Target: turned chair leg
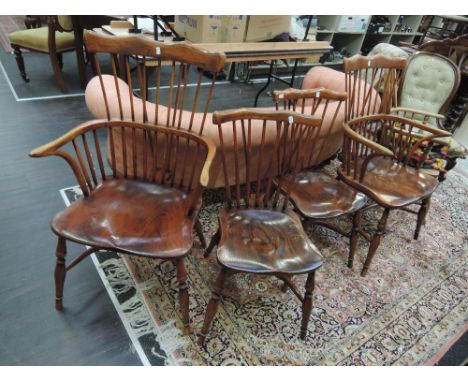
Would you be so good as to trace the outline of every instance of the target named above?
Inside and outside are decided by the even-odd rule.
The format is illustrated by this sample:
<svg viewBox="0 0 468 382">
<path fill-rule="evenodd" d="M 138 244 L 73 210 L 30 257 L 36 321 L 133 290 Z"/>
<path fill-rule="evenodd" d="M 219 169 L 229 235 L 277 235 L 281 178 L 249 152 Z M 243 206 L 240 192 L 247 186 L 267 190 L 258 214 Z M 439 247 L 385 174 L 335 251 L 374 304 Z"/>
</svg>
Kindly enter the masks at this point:
<svg viewBox="0 0 468 382">
<path fill-rule="evenodd" d="M 56 310 L 63 310 L 63 292 L 64 284 L 66 273 L 65 261 L 66 251 L 66 240 L 59 236 L 56 249 L 56 264 L 54 276 L 55 280 L 56 295 L 55 302 L 55 306 Z"/>
<path fill-rule="evenodd" d="M 419 210 L 417 217 L 417 224 L 416 229 L 414 235 L 414 239 L 417 240 L 420 232 L 421 226 L 425 224 L 426 220 L 427 213 L 429 209 L 431 202 L 431 198 L 429 197 L 427 198 L 422 200 L 422 204 Z"/>
<path fill-rule="evenodd" d="M 55 78 L 59 88 L 62 92 L 67 92 L 68 90 L 65 84 L 60 66 L 57 54 L 50 52 L 49 56 L 54 73 Z"/>
<path fill-rule="evenodd" d="M 199 219 L 197 219 L 195 223 L 195 230 L 200 241 L 202 246 L 202 248 L 206 249 L 207 247 L 206 240 L 204 235 L 203 230 L 201 223 Z"/>
<path fill-rule="evenodd" d="M 386 207 L 378 224 L 377 230 L 372 238 L 369 248 L 367 257 L 360 276 L 364 277 L 367 273 L 371 262 L 379 246 L 381 239 L 381 237 L 385 234 L 385 230 L 389 213 L 390 210 Z"/>
<path fill-rule="evenodd" d="M 360 223 L 361 213 L 362 212 L 358 211 L 353 215 L 353 223 L 350 240 L 350 244 L 348 260 L 347 266 L 352 269 L 353 265 L 354 257 L 359 235 L 358 230 L 360 227 Z"/>
<path fill-rule="evenodd" d="M 315 283 L 315 272 L 313 272 L 308 274 L 308 279 L 307 277 L 305 288 L 305 292 L 302 309 L 302 319 L 300 333 L 300 339 L 305 340 L 307 332 L 308 325 L 310 318 L 313 303 L 312 300 L 312 296 Z"/>
<path fill-rule="evenodd" d="M 181 313 L 184 327 L 183 328 L 183 335 L 190 335 L 190 328 L 189 305 L 189 299 L 188 286 L 186 281 L 187 275 L 184 262 L 184 258 L 180 258 L 177 262 L 177 277 L 179 289 L 179 300 Z"/>
<path fill-rule="evenodd" d="M 218 227 L 218 229 L 215 234 L 212 238 L 209 245 L 208 246 L 205 250 L 204 256 L 205 258 L 209 256 L 209 255 L 212 251 L 214 247 L 218 245 L 221 237 L 220 229 Z"/>
<path fill-rule="evenodd" d="M 29 82 L 30 80 L 25 71 L 24 59 L 23 58 L 21 50 L 18 46 L 14 46 L 14 52 L 16 60 L 21 76 L 25 82 Z"/>
<path fill-rule="evenodd" d="M 203 327 L 199 336 L 199 340 L 198 342 L 200 346 L 204 345 L 206 338 L 208 332 L 213 319 L 217 311 L 219 303 L 219 300 L 222 295 L 223 288 L 226 277 L 227 271 L 223 268 L 220 272 L 215 283 L 213 293 L 207 307 L 204 319 Z"/>
</svg>

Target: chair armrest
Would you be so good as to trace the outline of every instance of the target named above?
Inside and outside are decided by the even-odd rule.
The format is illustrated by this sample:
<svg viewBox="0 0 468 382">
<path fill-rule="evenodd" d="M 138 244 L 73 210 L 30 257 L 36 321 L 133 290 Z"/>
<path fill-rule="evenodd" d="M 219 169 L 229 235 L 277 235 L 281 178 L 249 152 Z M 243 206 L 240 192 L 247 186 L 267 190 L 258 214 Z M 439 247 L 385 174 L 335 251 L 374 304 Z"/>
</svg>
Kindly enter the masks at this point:
<svg viewBox="0 0 468 382">
<path fill-rule="evenodd" d="M 414 116 L 417 115 L 423 117 L 423 123 L 427 122 L 430 118 L 434 118 L 440 120 L 446 119 L 445 118 L 445 116 L 441 114 L 436 113 L 432 113 L 420 110 L 413 109 L 409 108 L 400 107 L 396 107 L 391 109 L 392 114 L 396 112 L 397 115 L 400 115 L 399 112 L 403 113 L 402 117 L 413 119 Z M 406 114 L 411 114 L 410 116 Z"/>
</svg>

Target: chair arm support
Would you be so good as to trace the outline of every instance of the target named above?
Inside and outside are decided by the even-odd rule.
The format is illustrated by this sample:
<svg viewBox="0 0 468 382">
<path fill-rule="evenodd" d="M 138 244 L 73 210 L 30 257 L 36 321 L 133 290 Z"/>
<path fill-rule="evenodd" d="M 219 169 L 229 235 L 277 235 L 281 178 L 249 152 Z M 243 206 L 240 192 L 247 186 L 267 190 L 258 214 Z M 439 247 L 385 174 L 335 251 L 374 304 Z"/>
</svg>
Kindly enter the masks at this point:
<svg viewBox="0 0 468 382">
<path fill-rule="evenodd" d="M 368 147 L 373 150 L 377 153 L 381 155 L 393 157 L 393 152 L 389 149 L 373 141 L 368 139 L 357 133 L 350 128 L 348 124 L 344 123 L 343 127 L 345 134 L 351 139 L 355 141 Z"/>
<path fill-rule="evenodd" d="M 433 118 L 441 120 L 445 119 L 445 116 L 441 114 L 428 112 L 420 110 L 402 107 L 396 107 L 391 109 L 391 113 L 396 113 L 401 112 L 405 113 L 402 116 L 407 118 L 411 118 L 411 120 L 414 115 L 418 115 L 424 117 L 423 121 L 426 122 L 429 118 Z M 405 114 L 409 113 L 413 115 L 409 117 Z"/>
</svg>

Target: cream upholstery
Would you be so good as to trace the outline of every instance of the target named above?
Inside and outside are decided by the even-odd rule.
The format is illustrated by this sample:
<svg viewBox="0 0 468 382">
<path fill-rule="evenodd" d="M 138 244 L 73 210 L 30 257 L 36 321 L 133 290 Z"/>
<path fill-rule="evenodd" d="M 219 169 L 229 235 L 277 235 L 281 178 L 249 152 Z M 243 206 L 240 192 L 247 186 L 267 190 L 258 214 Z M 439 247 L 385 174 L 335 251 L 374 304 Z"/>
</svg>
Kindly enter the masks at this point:
<svg viewBox="0 0 468 382">
<path fill-rule="evenodd" d="M 444 58 L 433 55 L 418 54 L 412 57 L 407 66 L 404 79 L 401 90 L 399 106 L 423 111 L 433 113 L 438 113 L 443 105 L 447 100 L 453 90 L 457 80 L 456 75 L 451 65 Z M 435 119 L 431 118 L 427 123 L 437 126 Z"/>
<path fill-rule="evenodd" d="M 408 53 L 407 53 L 402 49 L 394 45 L 387 43 L 380 43 L 376 45 L 375 45 L 372 49 L 368 54 L 368 56 L 372 56 L 380 54 L 383 54 L 384 56 L 393 57 L 397 57 L 408 58 Z"/>
</svg>

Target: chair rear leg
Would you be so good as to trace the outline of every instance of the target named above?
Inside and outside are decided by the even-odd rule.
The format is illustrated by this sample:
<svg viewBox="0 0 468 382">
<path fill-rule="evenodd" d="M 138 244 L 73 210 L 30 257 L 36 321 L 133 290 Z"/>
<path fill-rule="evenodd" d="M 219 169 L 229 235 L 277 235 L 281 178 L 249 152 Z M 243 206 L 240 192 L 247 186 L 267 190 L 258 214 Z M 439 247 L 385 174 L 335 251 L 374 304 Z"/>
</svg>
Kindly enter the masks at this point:
<svg viewBox="0 0 468 382">
<path fill-rule="evenodd" d="M 360 211 L 357 211 L 353 216 L 353 224 L 351 233 L 350 244 L 348 260 L 348 262 L 347 266 L 352 269 L 353 265 L 354 257 L 359 235 L 358 229 L 360 228 L 360 221 L 361 215 Z"/>
<path fill-rule="evenodd" d="M 18 46 L 11 46 L 14 48 L 14 52 L 18 68 L 20 72 L 21 76 L 25 82 L 29 82 L 30 80 L 25 71 L 24 59 L 23 58 L 21 50 Z"/>
<path fill-rule="evenodd" d="M 214 247 L 218 245 L 221 237 L 221 233 L 219 227 L 215 234 L 212 238 L 209 245 L 208 246 L 205 251 L 204 256 L 205 258 L 209 256 L 209 255 L 212 251 Z"/>
<path fill-rule="evenodd" d="M 300 339 L 305 340 L 307 333 L 308 324 L 309 322 L 313 304 L 312 299 L 313 291 L 315 284 L 315 271 L 310 273 L 309 272 L 306 282 L 305 289 L 305 293 L 302 308 L 302 319 L 300 333 Z"/>
<path fill-rule="evenodd" d="M 195 230 L 200 241 L 202 246 L 202 248 L 206 249 L 207 247 L 206 240 L 203 231 L 203 227 L 198 217 L 195 223 Z"/>
<path fill-rule="evenodd" d="M 55 280 L 56 296 L 55 302 L 55 306 L 56 310 L 63 310 L 63 292 L 64 284 L 66 273 L 65 261 L 66 251 L 66 240 L 60 236 L 58 239 L 56 251 L 56 264 L 54 276 Z"/>
<path fill-rule="evenodd" d="M 63 70 L 63 55 L 62 53 L 58 53 L 57 56 L 57 58 L 59 65 L 60 70 Z"/>
<path fill-rule="evenodd" d="M 385 234 L 385 230 L 390 209 L 388 209 L 386 207 L 378 224 L 377 230 L 374 235 L 371 241 L 369 248 L 368 254 L 363 267 L 361 274 L 364 277 L 367 273 L 371 262 L 379 246 L 381 239 L 381 237 Z"/>
<path fill-rule="evenodd" d="M 68 90 L 65 84 L 62 73 L 57 55 L 51 52 L 50 52 L 49 56 L 54 73 L 55 78 L 59 88 L 62 92 L 67 92 Z"/>
<path fill-rule="evenodd" d="M 199 340 L 198 342 L 200 346 L 204 345 L 206 337 L 213 319 L 217 311 L 220 297 L 222 296 L 223 288 L 227 273 L 226 269 L 222 268 L 219 274 L 215 283 L 213 293 L 207 307 L 204 319 L 203 327 L 199 336 Z"/>
<path fill-rule="evenodd" d="M 425 224 L 427 213 L 429 209 L 431 202 L 431 198 L 429 197 L 427 198 L 422 200 L 422 204 L 419 210 L 417 217 L 417 224 L 416 229 L 414 235 L 414 239 L 417 240 L 420 232 L 421 226 Z"/>
<path fill-rule="evenodd" d="M 189 305 L 189 301 L 188 286 L 186 280 L 187 275 L 184 262 L 184 256 L 177 261 L 177 277 L 179 289 L 179 300 L 182 318 L 184 326 L 183 329 L 183 335 L 190 335 L 190 328 Z"/>
</svg>

